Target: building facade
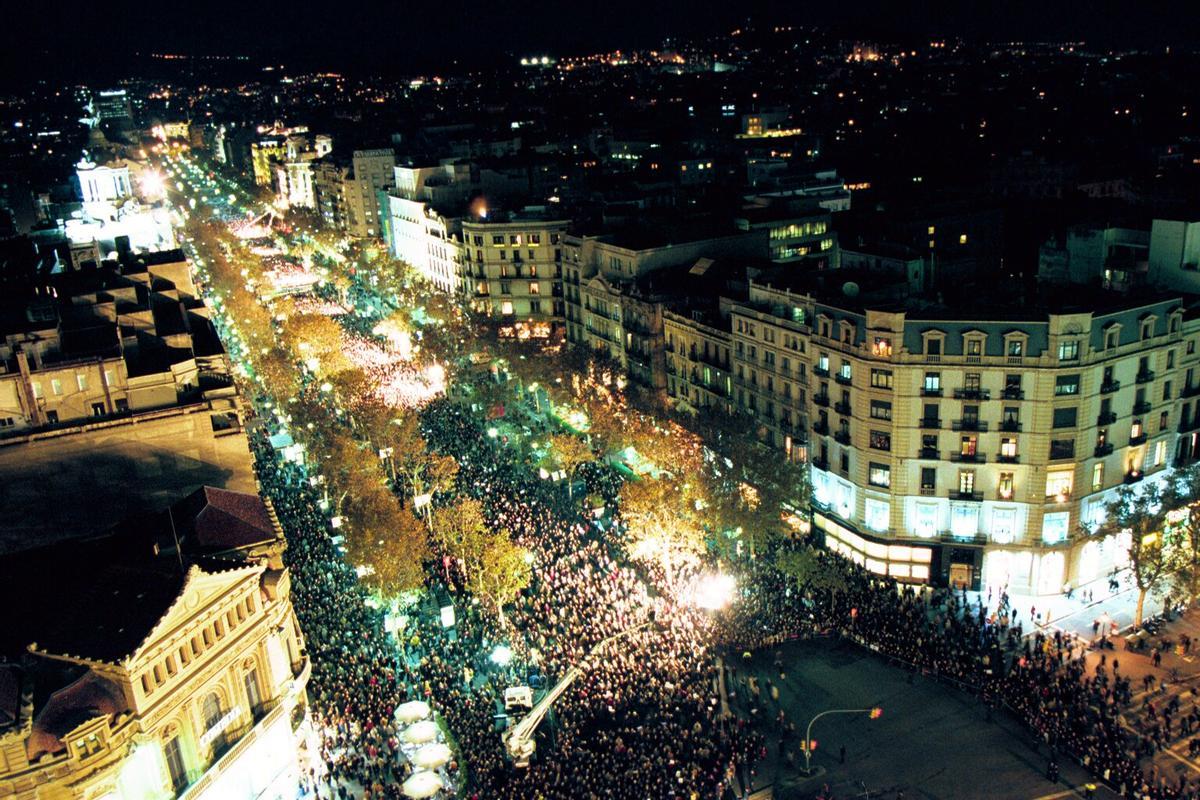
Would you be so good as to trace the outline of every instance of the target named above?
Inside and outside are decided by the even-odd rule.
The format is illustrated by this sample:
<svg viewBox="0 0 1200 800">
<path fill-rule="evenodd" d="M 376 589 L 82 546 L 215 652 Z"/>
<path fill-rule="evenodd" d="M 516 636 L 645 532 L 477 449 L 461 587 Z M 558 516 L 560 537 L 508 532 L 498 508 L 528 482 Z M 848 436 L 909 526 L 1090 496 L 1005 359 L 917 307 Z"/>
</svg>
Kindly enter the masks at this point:
<svg viewBox="0 0 1200 800">
<path fill-rule="evenodd" d="M 537 215 L 514 215 L 501 219 L 476 219 L 462 221 L 462 273 L 470 288 L 469 295 L 474 308 L 499 322 L 511 324 L 514 335 L 542 338 L 555 334 L 563 315 L 563 241 L 569 222 Z"/>
<path fill-rule="evenodd" d="M 345 180 L 343 191 L 346 229 L 350 235 L 360 238 L 371 238 L 382 237 L 382 225 L 380 199 L 381 192 L 392 184 L 395 162 L 395 153 L 389 148 L 352 151 L 350 174 Z"/>
<path fill-rule="evenodd" d="M 463 295 L 466 287 L 460 266 L 463 259 L 462 225 L 461 218 L 443 216 L 428 203 L 399 196 L 390 193 L 385 196 L 384 237 L 393 256 L 410 265 L 441 291 L 457 296 Z"/>
</svg>

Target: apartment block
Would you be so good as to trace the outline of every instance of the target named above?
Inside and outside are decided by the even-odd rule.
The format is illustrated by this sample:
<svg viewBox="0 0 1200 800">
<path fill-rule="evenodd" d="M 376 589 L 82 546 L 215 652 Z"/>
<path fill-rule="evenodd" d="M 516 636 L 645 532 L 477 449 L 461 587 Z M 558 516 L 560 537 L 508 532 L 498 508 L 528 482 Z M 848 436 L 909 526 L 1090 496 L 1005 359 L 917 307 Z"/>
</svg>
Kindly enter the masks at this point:
<svg viewBox="0 0 1200 800">
<path fill-rule="evenodd" d="M 510 328 L 513 335 L 546 338 L 560 331 L 564 310 L 563 287 L 563 240 L 570 222 L 535 212 L 504 214 L 493 212 L 486 216 L 462 221 L 462 275 L 469 287 L 468 295 L 474 308 Z"/>
</svg>

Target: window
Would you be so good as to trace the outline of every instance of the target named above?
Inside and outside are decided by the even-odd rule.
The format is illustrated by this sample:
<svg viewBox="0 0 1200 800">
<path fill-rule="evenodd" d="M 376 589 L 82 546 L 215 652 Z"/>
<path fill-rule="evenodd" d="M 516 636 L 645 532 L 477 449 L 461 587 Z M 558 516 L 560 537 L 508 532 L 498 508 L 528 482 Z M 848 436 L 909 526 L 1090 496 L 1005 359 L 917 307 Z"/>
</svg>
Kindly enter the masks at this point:
<svg viewBox="0 0 1200 800">
<path fill-rule="evenodd" d="M 1053 499 L 1063 502 L 1071 495 L 1073 484 L 1073 478 L 1074 472 L 1071 470 L 1060 470 L 1047 473 L 1046 498 Z"/>
<path fill-rule="evenodd" d="M 937 457 L 938 443 L 938 436 L 935 434 L 922 434 L 922 457 L 926 457 L 926 453 L 930 454 L 935 458 Z"/>
<path fill-rule="evenodd" d="M 1169 422 L 1169 412 L 1164 411 L 1160 413 L 1159 424 L 1159 432 L 1165 432 L 1168 426 Z"/>
<path fill-rule="evenodd" d="M 991 536 L 994 542 L 1001 544 L 1009 544 L 1014 540 L 1016 533 L 1017 508 L 993 508 L 992 515 Z"/>
<path fill-rule="evenodd" d="M 938 527 L 938 505 L 928 502 L 924 502 L 916 504 L 916 512 L 913 526 L 915 534 L 924 538 L 930 538 L 936 535 Z"/>
<path fill-rule="evenodd" d="M 942 352 L 942 339 L 939 335 L 938 337 L 931 336 L 926 338 L 925 345 L 925 355 L 940 356 Z"/>
<path fill-rule="evenodd" d="M 967 244 L 968 240 L 968 236 L 965 232 L 959 235 L 959 245 L 963 245 Z"/>
<path fill-rule="evenodd" d="M 77 385 L 79 391 L 86 391 L 88 387 L 88 380 L 86 374 L 81 373 L 76 375 L 76 379 Z"/>
<path fill-rule="evenodd" d="M 981 373 L 965 373 L 964 380 L 964 388 L 970 392 L 979 392 L 981 389 Z"/>
<path fill-rule="evenodd" d="M 940 373 L 936 372 L 926 372 L 924 378 L 924 383 L 923 388 L 925 392 L 932 393 L 941 393 Z"/>
<path fill-rule="evenodd" d="M 41 382 L 37 381 L 32 381 L 32 388 L 33 394 L 36 399 L 40 399 L 44 396 Z"/>
<path fill-rule="evenodd" d="M 951 507 L 951 534 L 960 538 L 973 538 L 978 534 L 979 506 L 972 504 L 958 504 Z"/>
<path fill-rule="evenodd" d="M 50 424 L 57 424 L 59 421 L 59 414 L 57 410 L 48 410 L 46 413 L 47 422 Z"/>
<path fill-rule="evenodd" d="M 93 416 L 98 417 L 103 417 L 106 413 L 106 409 L 104 403 L 101 402 L 91 403 L 91 408 Z"/>
<path fill-rule="evenodd" d="M 501 281 L 500 284 L 501 294 L 511 294 L 511 282 L 507 281 Z"/>
<path fill-rule="evenodd" d="M 958 490 L 960 494 L 973 494 L 975 489 L 975 482 L 976 474 L 974 470 L 960 470 L 958 474 Z"/>
<path fill-rule="evenodd" d="M 163 744 L 163 752 L 172 785 L 176 793 L 185 788 L 188 782 L 181 749 L 179 737 L 173 736 Z"/>
<path fill-rule="evenodd" d="M 1076 427 L 1077 421 L 1077 407 L 1069 407 L 1067 408 L 1055 408 L 1053 411 L 1053 420 L 1052 427 L 1056 429 L 1063 428 L 1072 428 Z"/>
<path fill-rule="evenodd" d="M 1154 333 L 1154 322 L 1153 318 L 1144 320 L 1141 324 L 1141 339 L 1144 340 L 1150 339 Z"/>
<path fill-rule="evenodd" d="M 1110 328 L 1105 331 L 1105 348 L 1109 350 L 1117 348 L 1119 344 L 1119 329 L 1115 328 Z"/>
<path fill-rule="evenodd" d="M 1160 440 L 1155 444 L 1154 457 L 1154 466 L 1158 467 L 1163 465 L 1165 463 L 1167 442 L 1164 440 Z"/>
<path fill-rule="evenodd" d="M 893 374 L 891 370 L 883 369 L 876 369 L 872 368 L 870 372 L 870 385 L 875 388 L 892 389 L 893 383 Z"/>
<path fill-rule="evenodd" d="M 530 302 L 530 312 L 533 314 L 537 314 L 541 313 L 540 300 L 536 299 L 532 299 Z"/>
<path fill-rule="evenodd" d="M 821 353 L 818 358 L 817 369 L 828 372 L 830 363 L 828 354 Z"/>
<path fill-rule="evenodd" d="M 1077 373 L 1070 375 L 1061 375 L 1056 378 L 1055 391 L 1055 396 L 1070 395 L 1078 394 L 1080 377 Z"/>
<path fill-rule="evenodd" d="M 890 466 L 873 462 L 869 464 L 869 482 L 872 486 L 876 486 L 886 488 L 890 487 Z"/>
<path fill-rule="evenodd" d="M 1052 545 L 1065 541 L 1067 537 L 1069 526 L 1069 511 L 1055 512 L 1045 514 L 1043 518 L 1043 526 L 1042 539 L 1045 544 Z"/>
<path fill-rule="evenodd" d="M 210 692 L 202 703 L 202 714 L 205 731 L 203 735 L 206 735 L 218 725 L 224 713 L 221 706 L 220 699 L 216 692 Z M 223 732 L 216 732 L 212 739 L 212 746 L 214 751 L 221 750 L 224 743 Z"/>
<path fill-rule="evenodd" d="M 966 354 L 969 356 L 977 357 L 982 355 L 984 343 L 982 339 L 975 337 L 966 339 Z"/>
<path fill-rule="evenodd" d="M 868 528 L 880 532 L 887 532 L 890 527 L 890 502 L 873 498 L 866 498 L 865 503 L 865 522 Z"/>
<path fill-rule="evenodd" d="M 1018 454 L 1017 451 L 1017 438 L 1001 438 L 1000 455 L 1006 458 L 1016 458 Z"/>
<path fill-rule="evenodd" d="M 261 697 L 259 688 L 257 668 L 253 668 L 248 671 L 244 677 L 244 683 L 249 707 L 252 712 L 256 711 L 261 704 Z"/>
<path fill-rule="evenodd" d="M 890 338 L 882 337 L 874 337 L 872 349 L 873 355 L 881 357 L 890 357 L 892 354 L 892 343 Z"/>
<path fill-rule="evenodd" d="M 976 436 L 972 435 L 966 435 L 961 437 L 960 444 L 960 455 L 967 458 L 973 458 L 977 453 L 978 440 Z"/>
<path fill-rule="evenodd" d="M 930 467 L 923 467 L 921 470 L 920 487 L 923 493 L 932 494 L 936 489 L 936 468 Z"/>
<path fill-rule="evenodd" d="M 1104 478 L 1104 462 L 1098 462 L 1093 466 L 1092 475 L 1092 491 L 1098 491 L 1103 488 Z"/>
<path fill-rule="evenodd" d="M 63 394 L 62 385 L 60 379 L 52 379 L 51 381 L 52 395 L 59 396 Z"/>
<path fill-rule="evenodd" d="M 514 312 L 514 307 L 512 301 L 503 301 L 501 304 L 501 315 L 512 315 Z"/>
<path fill-rule="evenodd" d="M 869 446 L 874 449 L 886 451 L 890 451 L 890 432 L 871 430 L 869 437 Z"/>
<path fill-rule="evenodd" d="M 492 244 L 495 245 L 501 245 L 501 246 L 505 244 L 505 238 L 503 234 L 494 234 L 492 237 Z M 476 243 L 479 244 L 478 240 Z M 480 237 L 475 237 L 478 239 Z"/>
<path fill-rule="evenodd" d="M 935 403 L 927 403 L 923 405 L 923 415 L 922 420 L 935 424 L 940 421 L 939 414 L 939 406 Z"/>
<path fill-rule="evenodd" d="M 1074 458 L 1074 439 L 1068 440 L 1051 440 L 1049 457 L 1051 460 L 1068 459 Z"/>
<path fill-rule="evenodd" d="M 540 284 L 532 280 L 529 284 L 529 294 L 534 295 L 538 295 L 540 292 Z"/>
<path fill-rule="evenodd" d="M 1012 499 L 1014 492 L 1014 473 L 1010 472 L 1000 472 L 997 489 L 1000 499 Z"/>
<path fill-rule="evenodd" d="M 1144 435 L 1144 427 L 1142 421 L 1139 419 L 1134 419 L 1131 425 L 1130 439 L 1135 439 Z"/>
<path fill-rule="evenodd" d="M 871 400 L 870 405 L 870 414 L 871 418 L 883 420 L 892 420 L 892 403 L 885 401 Z"/>
<path fill-rule="evenodd" d="M 1059 343 L 1059 361 L 1073 361 L 1078 360 L 1079 354 L 1079 343 L 1076 339 Z"/>
<path fill-rule="evenodd" d="M 1011 338 L 1007 340 L 1006 356 L 1018 358 L 1023 356 L 1024 352 L 1024 341 L 1021 339 L 1015 338 Z"/>
<path fill-rule="evenodd" d="M 842 380 L 847 381 L 851 380 L 851 364 L 844 360 L 839 371 L 839 376 Z"/>
</svg>

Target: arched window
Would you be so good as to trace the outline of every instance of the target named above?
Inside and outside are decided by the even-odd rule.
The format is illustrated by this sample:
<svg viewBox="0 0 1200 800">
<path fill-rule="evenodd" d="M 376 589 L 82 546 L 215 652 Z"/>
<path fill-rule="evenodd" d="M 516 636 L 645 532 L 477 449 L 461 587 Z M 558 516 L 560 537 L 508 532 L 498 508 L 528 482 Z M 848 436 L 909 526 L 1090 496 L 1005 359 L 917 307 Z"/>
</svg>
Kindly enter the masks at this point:
<svg viewBox="0 0 1200 800">
<path fill-rule="evenodd" d="M 208 694 L 203 702 L 202 711 L 205 729 L 206 731 L 218 723 L 223 714 L 219 695 L 215 691 Z"/>
</svg>

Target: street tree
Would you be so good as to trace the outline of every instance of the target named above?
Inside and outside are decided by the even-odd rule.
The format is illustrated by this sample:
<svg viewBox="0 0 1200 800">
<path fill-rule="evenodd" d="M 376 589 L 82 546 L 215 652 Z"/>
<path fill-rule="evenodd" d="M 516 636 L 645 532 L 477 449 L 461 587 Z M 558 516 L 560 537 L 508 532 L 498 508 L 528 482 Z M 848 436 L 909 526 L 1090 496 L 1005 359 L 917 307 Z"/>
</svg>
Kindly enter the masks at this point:
<svg viewBox="0 0 1200 800">
<path fill-rule="evenodd" d="M 452 504 L 441 506 L 433 511 L 431 527 L 433 539 L 443 554 L 458 563 L 468 587 L 479 576 L 475 575 L 482 566 L 484 555 L 491 543 L 480 500 L 472 498 L 463 498 Z"/>
<path fill-rule="evenodd" d="M 831 558 L 810 547 L 784 549 L 776 556 L 775 563 L 777 568 L 781 573 L 795 581 L 801 589 L 807 589 L 811 591 L 827 591 L 835 594 L 845 591 L 848 586 L 845 572 Z"/>
<path fill-rule="evenodd" d="M 625 525 L 630 554 L 646 559 L 656 558 L 662 562 L 669 585 L 674 583 L 674 565 L 678 558 L 703 554 L 707 541 L 696 507 L 696 496 L 683 484 L 662 478 L 645 478 L 627 481 L 620 490 L 620 516 Z"/>
<path fill-rule="evenodd" d="M 1175 562 L 1175 568 L 1172 574 L 1172 587 L 1176 594 L 1186 599 L 1191 606 L 1200 598 L 1200 464 L 1192 464 L 1175 472 L 1172 483 L 1174 502 L 1178 514 Z"/>
<path fill-rule="evenodd" d="M 355 499 L 351 504 L 345 542 L 347 555 L 352 563 L 366 567 L 362 572 L 362 580 L 367 586 L 385 597 L 392 597 L 403 592 L 421 588 L 424 578 L 424 562 L 429 557 L 428 540 L 423 527 L 412 513 L 398 506 L 394 497 L 381 487 Z"/>
<path fill-rule="evenodd" d="M 484 545 L 479 555 L 479 562 L 472 571 L 466 586 L 471 593 L 493 607 L 502 628 L 507 626 L 503 608 L 531 583 L 532 572 L 528 551 L 516 544 L 506 529 L 488 533 L 484 538 Z"/>
<path fill-rule="evenodd" d="M 1159 592 L 1166 586 L 1172 573 L 1174 553 L 1171 544 L 1166 541 L 1165 522 L 1171 499 L 1169 491 L 1165 491 L 1157 483 L 1140 487 L 1123 486 L 1117 490 L 1116 497 L 1106 507 L 1106 519 L 1098 528 L 1097 533 L 1118 535 L 1129 532 L 1128 558 L 1138 595 L 1135 613 L 1135 626 L 1140 626 L 1143 620 L 1145 599 L 1150 592 Z"/>
<path fill-rule="evenodd" d="M 580 437 L 569 433 L 560 433 L 550 437 L 548 453 L 546 457 L 550 467 L 561 470 L 566 474 L 568 493 L 569 497 L 573 497 L 573 485 L 576 472 L 582 465 L 591 461 L 594 457 L 589 447 Z"/>
</svg>

